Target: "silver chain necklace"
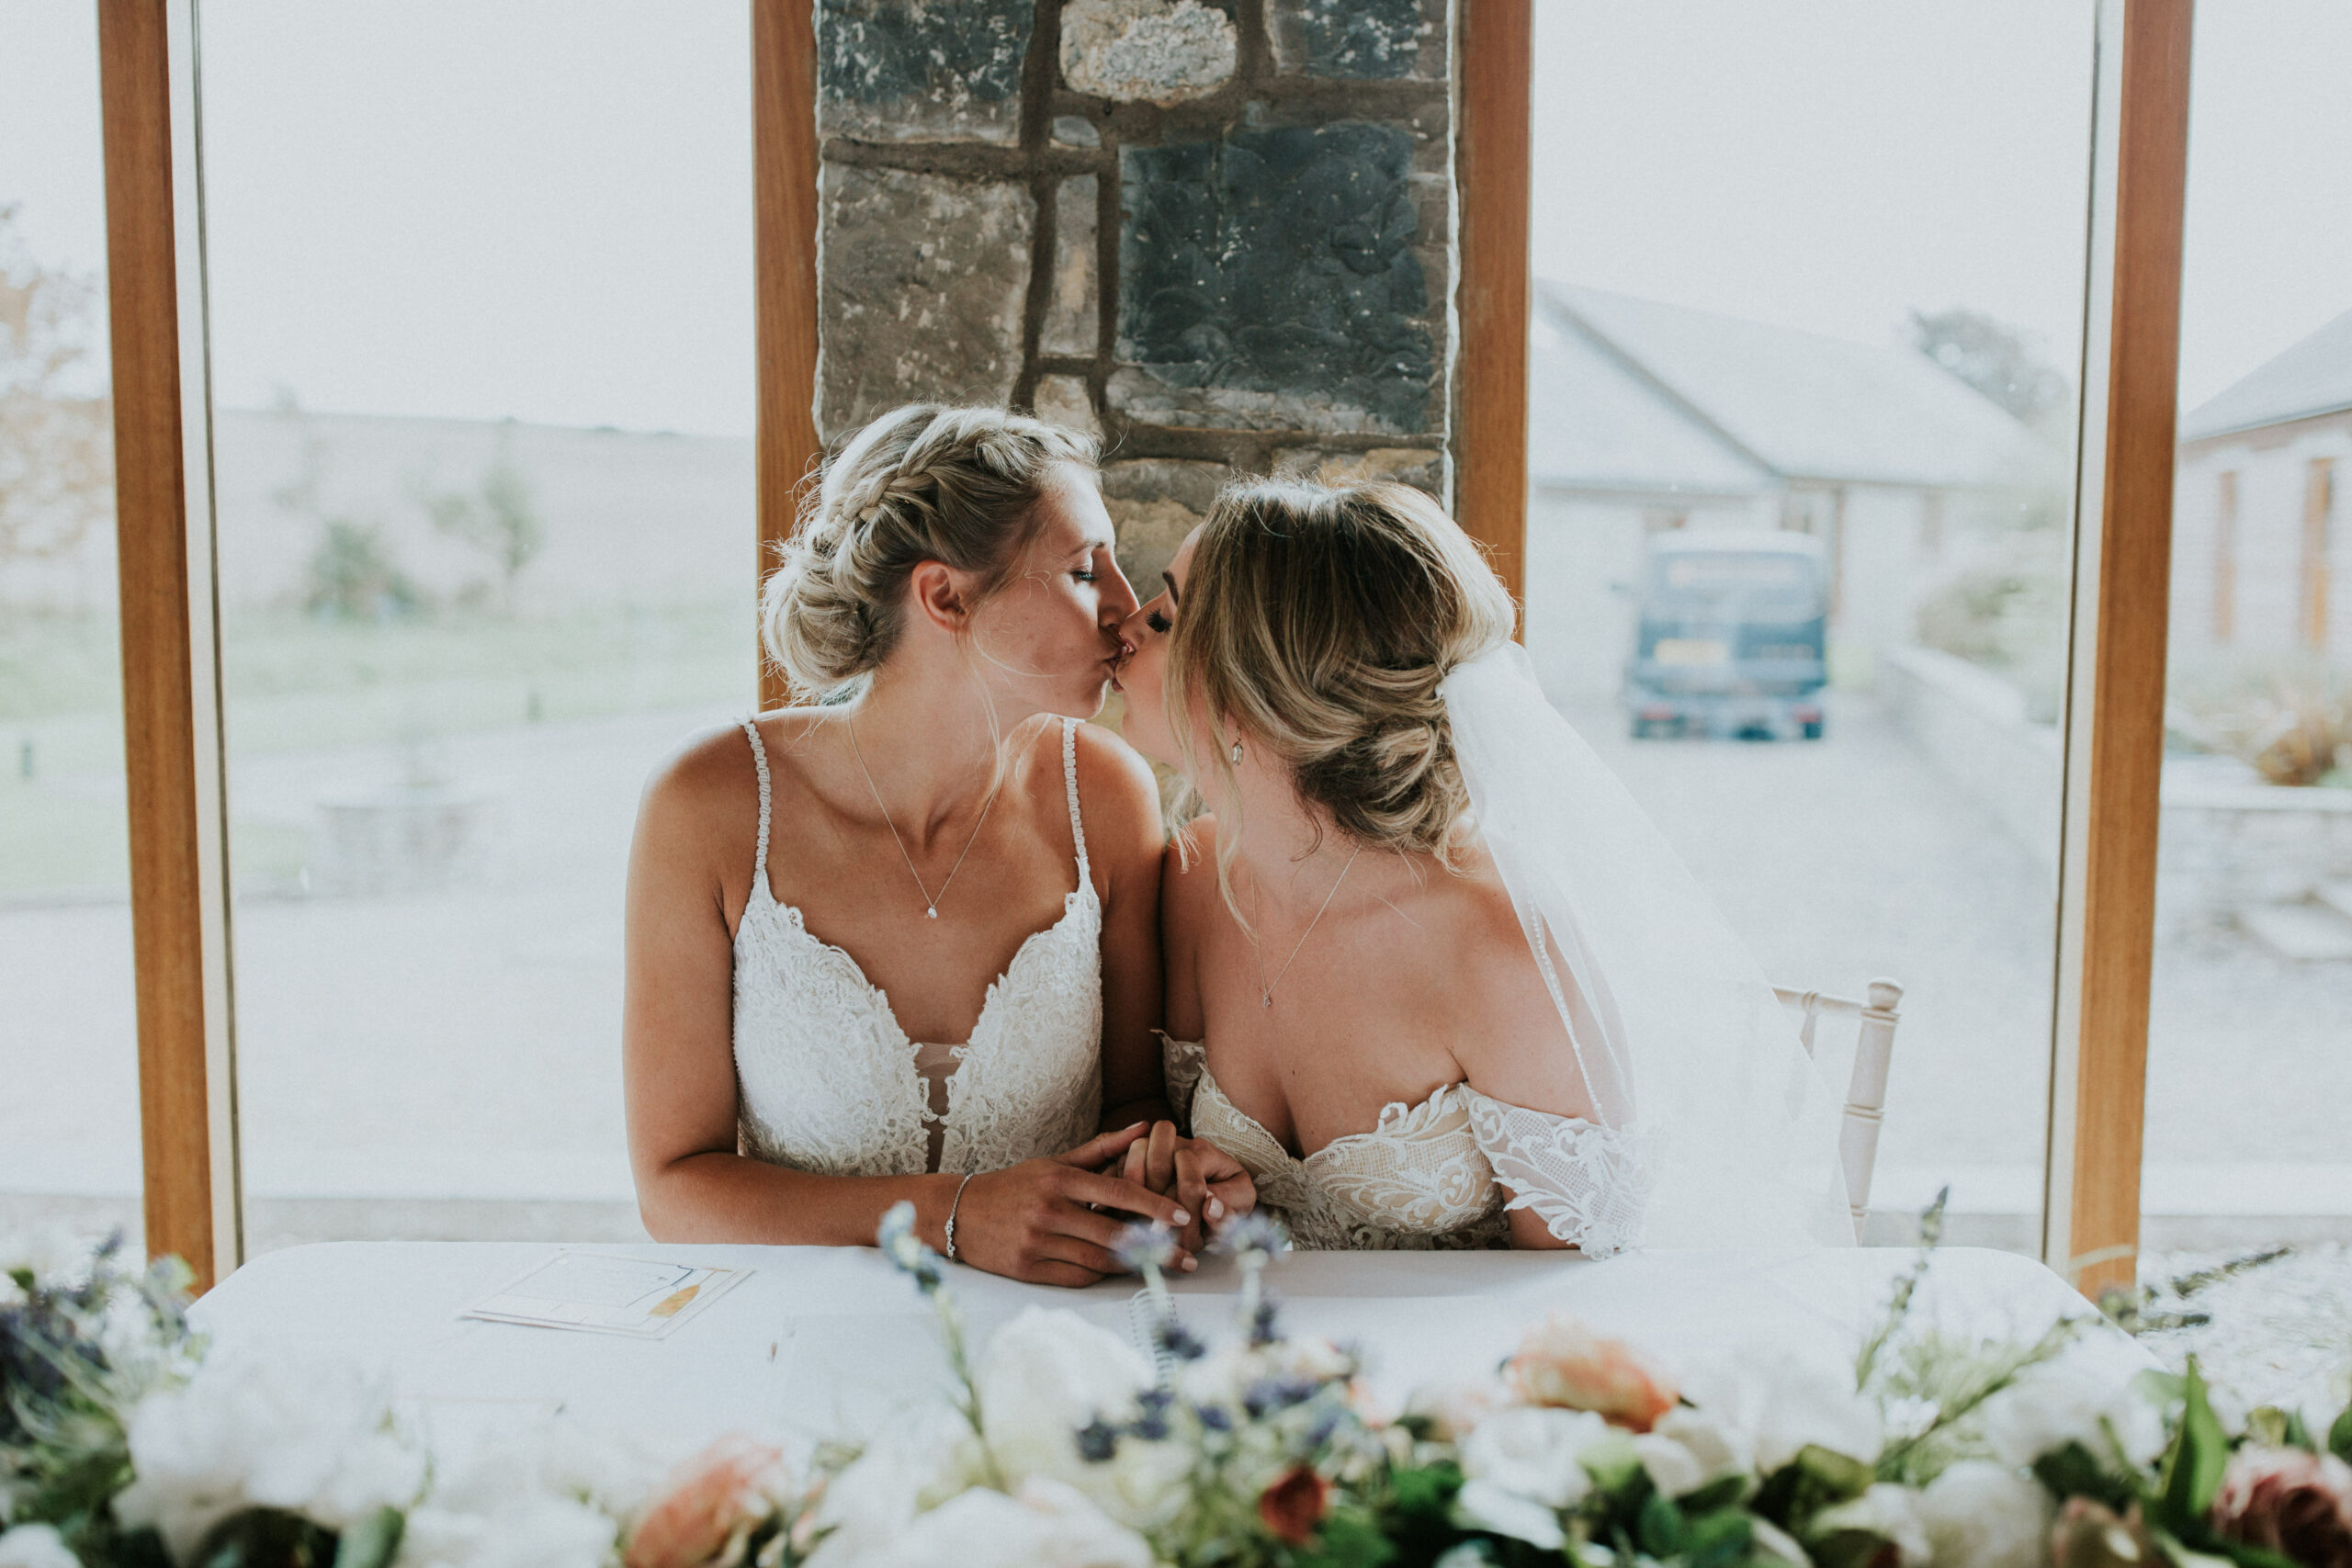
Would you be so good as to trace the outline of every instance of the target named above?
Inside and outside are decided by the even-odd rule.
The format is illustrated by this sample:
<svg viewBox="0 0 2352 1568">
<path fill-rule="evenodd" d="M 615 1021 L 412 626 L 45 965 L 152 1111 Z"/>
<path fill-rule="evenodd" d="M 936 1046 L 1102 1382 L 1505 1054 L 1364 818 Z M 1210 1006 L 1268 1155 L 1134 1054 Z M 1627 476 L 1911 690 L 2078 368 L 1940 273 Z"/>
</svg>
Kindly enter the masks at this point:
<svg viewBox="0 0 2352 1568">
<path fill-rule="evenodd" d="M 1331 903 L 1362 851 L 1361 843 L 1346 864 L 1295 947 L 1293 953 L 1270 984 L 1265 977 L 1262 950 L 1253 942 L 1261 987 L 1261 1007 L 1271 1009 L 1273 992 L 1295 963 L 1308 938 Z"/>
<path fill-rule="evenodd" d="M 891 833 L 910 874 L 925 900 L 927 919 L 938 919 L 938 901 L 943 897 L 973 846 L 1001 786 L 1001 781 L 990 791 L 965 848 L 936 895 L 933 894 L 924 884 L 878 792 L 855 735 L 854 720 L 844 720 L 855 758 L 876 804 Z"/>
</svg>

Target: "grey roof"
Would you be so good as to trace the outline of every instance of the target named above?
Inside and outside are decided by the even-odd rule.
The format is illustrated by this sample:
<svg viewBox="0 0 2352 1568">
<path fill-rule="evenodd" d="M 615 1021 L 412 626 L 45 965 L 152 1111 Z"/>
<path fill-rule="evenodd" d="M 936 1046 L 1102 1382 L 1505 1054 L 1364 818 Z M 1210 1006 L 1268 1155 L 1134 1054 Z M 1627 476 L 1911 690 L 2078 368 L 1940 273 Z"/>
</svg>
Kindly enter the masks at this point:
<svg viewBox="0 0 2352 1568">
<path fill-rule="evenodd" d="M 1592 353 L 1535 355 L 1535 381 L 1576 379 L 1598 354 L 1651 392 L 1653 401 L 1749 465 L 1783 479 L 1942 487 L 2002 487 L 2029 481 L 2053 460 L 2048 446 L 2008 413 L 1910 348 L 1871 345 L 1590 288 L 1550 284 L 1539 286 L 1539 310 L 1566 340 L 1582 336 Z M 1532 434 L 1539 452 L 1546 434 L 1539 426 Z M 1559 400 L 1572 410 L 1579 400 L 1573 393 Z M 1652 462 L 1671 461 L 1662 450 Z"/>
<path fill-rule="evenodd" d="M 2182 418 L 2179 435 L 2185 441 L 2272 424 L 2352 407 L 2352 311 L 2347 311 L 2278 355 Z"/>
<path fill-rule="evenodd" d="M 1540 310 L 1533 324 L 1530 394 L 1530 479 L 1535 486 L 1608 491 L 1752 495 L 1773 488 L 1776 481 L 1769 471 L 1690 417 L 1661 391 L 1571 325 L 1550 321 Z"/>
</svg>

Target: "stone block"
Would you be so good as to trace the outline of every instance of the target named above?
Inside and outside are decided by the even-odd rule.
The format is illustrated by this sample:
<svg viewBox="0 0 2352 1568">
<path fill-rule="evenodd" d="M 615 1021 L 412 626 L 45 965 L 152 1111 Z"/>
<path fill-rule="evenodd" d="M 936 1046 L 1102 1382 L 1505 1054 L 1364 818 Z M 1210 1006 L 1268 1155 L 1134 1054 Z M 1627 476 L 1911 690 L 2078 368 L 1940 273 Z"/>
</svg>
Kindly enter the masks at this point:
<svg viewBox="0 0 2352 1568">
<path fill-rule="evenodd" d="M 1232 469 L 1221 463 L 1164 459 L 1138 459 L 1107 464 L 1101 475 L 1104 503 L 1117 529 L 1116 559 L 1141 598 L 1148 600 L 1159 592 L 1160 575 L 1188 534 L 1204 520 L 1219 491 L 1235 477 Z"/>
<path fill-rule="evenodd" d="M 1100 131 L 1091 121 L 1078 116 L 1061 116 L 1053 119 L 1050 129 L 1053 141 L 1067 146 L 1090 149 L 1099 147 L 1101 142 Z"/>
<path fill-rule="evenodd" d="M 1313 447 L 1284 447 L 1276 451 L 1273 470 L 1278 477 L 1308 479 L 1337 486 L 1376 480 L 1395 480 L 1419 490 L 1443 502 L 1443 455 L 1435 449 L 1383 447 L 1353 452 L 1334 452 Z"/>
<path fill-rule="evenodd" d="M 1267 22 L 1277 70 L 1284 73 L 1343 79 L 1445 79 L 1448 73 L 1446 41 L 1448 0 L 1270 0 Z"/>
<path fill-rule="evenodd" d="M 820 178 L 823 229 L 820 288 L 823 329 L 820 364 L 820 423 L 828 437 L 909 400 L 1007 401 L 1022 367 L 1023 312 L 1029 279 L 1035 203 L 1024 186 L 828 164 Z"/>
<path fill-rule="evenodd" d="M 1044 353 L 1092 356 L 1098 350 L 1097 226 L 1098 180 L 1091 175 L 1063 180 L 1057 189 L 1055 250 L 1050 295 L 1041 325 L 1040 346 Z"/>
<path fill-rule="evenodd" d="M 1215 428 L 1295 429 L 1322 433 L 1419 434 L 1441 429 L 1439 317 L 1423 257 L 1425 212 L 1409 173 L 1417 138 L 1410 128 L 1380 122 L 1238 130 L 1221 139 L 1122 151 L 1123 219 L 1115 372 L 1109 389 L 1111 406 L 1139 423 Z"/>
<path fill-rule="evenodd" d="M 1192 0 L 1068 0 L 1061 14 L 1060 61 L 1064 80 L 1074 91 L 1122 102 L 1148 102 L 1165 107 L 1211 94 L 1234 75 L 1238 50 L 1233 18 L 1224 10 Z"/>
<path fill-rule="evenodd" d="M 1009 143 L 1018 141 L 1021 84 L 1033 28 L 1034 0 L 817 0 L 820 134 L 894 142 L 974 140 Z"/>
<path fill-rule="evenodd" d="M 1083 379 L 1070 376 L 1049 376 L 1040 378 L 1033 397 L 1033 410 L 1038 418 L 1069 428 L 1078 430 L 1099 438 L 1102 433 Z"/>
</svg>

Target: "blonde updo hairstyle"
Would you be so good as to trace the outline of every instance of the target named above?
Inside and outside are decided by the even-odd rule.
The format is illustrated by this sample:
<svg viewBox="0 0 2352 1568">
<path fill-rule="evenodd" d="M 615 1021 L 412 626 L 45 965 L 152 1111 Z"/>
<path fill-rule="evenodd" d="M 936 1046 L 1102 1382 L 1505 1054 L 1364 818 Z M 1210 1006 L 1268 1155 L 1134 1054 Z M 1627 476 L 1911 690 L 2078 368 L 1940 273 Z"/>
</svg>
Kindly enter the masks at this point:
<svg viewBox="0 0 2352 1568">
<path fill-rule="evenodd" d="M 1091 470 L 1098 456 L 1093 440 L 1078 433 L 995 408 L 910 404 L 876 417 L 824 461 L 817 483 L 805 492 L 797 529 L 780 547 L 780 564 L 764 583 L 762 599 L 763 645 L 802 700 L 827 700 L 866 678 L 888 658 L 903 629 L 907 584 L 916 565 L 931 559 L 979 577 L 983 602 L 1016 577 L 1038 524 L 1038 503 L 1059 465 Z"/>
<path fill-rule="evenodd" d="M 1515 621 L 1513 602 L 1476 546 L 1427 494 L 1385 481 L 1336 488 L 1303 481 L 1250 480 L 1227 489 L 1200 529 L 1174 619 L 1167 660 L 1167 714 L 1182 755 L 1206 761 L 1231 781 L 1230 748 L 1236 740 L 1269 754 L 1291 772 L 1298 795 L 1363 848 L 1432 854 L 1450 868 L 1467 797 L 1438 686 L 1454 668 L 1509 639 Z M 1200 699 L 1213 733 L 1196 736 L 1191 698 Z M 1237 834 L 1219 833 L 1221 886 Z"/>
</svg>

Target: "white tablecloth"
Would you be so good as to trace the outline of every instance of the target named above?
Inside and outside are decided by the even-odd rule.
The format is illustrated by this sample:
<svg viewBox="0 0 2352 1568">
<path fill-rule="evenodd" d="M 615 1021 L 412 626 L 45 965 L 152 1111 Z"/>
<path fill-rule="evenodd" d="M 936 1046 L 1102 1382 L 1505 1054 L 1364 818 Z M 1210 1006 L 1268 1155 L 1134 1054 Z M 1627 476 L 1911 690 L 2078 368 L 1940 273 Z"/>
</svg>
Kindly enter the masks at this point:
<svg viewBox="0 0 2352 1568">
<path fill-rule="evenodd" d="M 394 1398 L 428 1407 L 534 1408 L 654 1428 L 692 1442 L 729 1431 L 852 1432 L 945 1382 L 931 1308 L 872 1248 L 601 1245 L 580 1249 L 750 1269 L 749 1277 L 660 1342 L 460 1318 L 461 1311 L 557 1252 L 550 1244 L 341 1243 L 302 1247 L 260 1257 L 199 1301 L 193 1314 L 219 1353 L 356 1364 L 385 1381 Z M 1268 1269 L 1288 1329 L 1360 1342 L 1380 1392 L 1396 1400 L 1418 1386 L 1492 1368 L 1532 1320 L 1563 1308 L 1675 1365 L 1766 1343 L 1848 1359 L 1914 1253 L 1859 1248 L 1793 1255 L 1655 1251 L 1596 1262 L 1540 1253 L 1291 1254 Z M 1985 1249 L 1940 1250 L 1922 1302 L 1942 1322 L 1988 1335 L 2037 1334 L 2058 1315 L 2087 1313 L 2085 1301 L 2033 1259 Z M 1026 1286 L 953 1265 L 947 1270 L 977 1343 L 1028 1305 L 1068 1308 L 1109 1329 L 1129 1333 L 1136 1280 L 1109 1280 L 1083 1292 Z M 1211 1338 L 1226 1333 L 1239 1284 L 1233 1262 L 1215 1258 L 1175 1284 L 1186 1320 Z"/>
</svg>

